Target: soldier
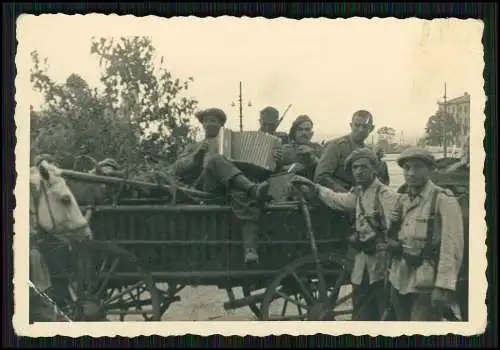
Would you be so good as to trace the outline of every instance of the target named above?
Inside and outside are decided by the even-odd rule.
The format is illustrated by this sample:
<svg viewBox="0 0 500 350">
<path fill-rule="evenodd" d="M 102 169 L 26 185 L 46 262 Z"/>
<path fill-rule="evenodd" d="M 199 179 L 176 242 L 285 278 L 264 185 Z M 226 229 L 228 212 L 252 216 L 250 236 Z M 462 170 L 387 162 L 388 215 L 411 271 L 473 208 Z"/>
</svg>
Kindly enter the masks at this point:
<svg viewBox="0 0 500 350">
<path fill-rule="evenodd" d="M 353 151 L 345 162 L 345 169 L 351 173 L 356 185 L 347 193 L 335 192 L 324 186 L 315 184 L 301 177 L 294 178 L 292 182 L 301 185 L 306 185 L 313 198 L 317 197 L 326 205 L 332 209 L 350 212 L 354 214 L 356 218 L 353 233 L 348 238 L 350 245 L 354 250 L 354 265 L 351 275 L 351 282 L 353 286 L 353 319 L 372 321 L 380 320 L 385 309 L 385 291 L 384 280 L 386 275 L 385 252 L 383 248 L 385 242 L 390 213 L 397 200 L 399 194 L 381 183 L 377 177 L 378 165 L 378 160 L 374 152 L 366 148 L 362 148 Z M 368 296 L 372 297 L 373 303 L 362 305 Z"/>
<path fill-rule="evenodd" d="M 290 143 L 286 144 L 281 147 L 281 157 L 278 163 L 279 170 L 285 170 L 293 172 L 310 179 L 312 179 L 314 175 L 314 171 L 321 155 L 322 149 L 321 145 L 310 141 L 313 135 L 313 123 L 310 117 L 306 115 L 300 115 L 293 122 L 288 136 Z"/>
<path fill-rule="evenodd" d="M 355 112 L 350 123 L 351 129 L 351 134 L 328 141 L 326 148 L 321 157 L 315 170 L 314 181 L 337 192 L 347 192 L 354 184 L 352 174 L 348 173 L 343 167 L 345 160 L 353 150 L 364 147 L 364 141 L 374 129 L 373 120 L 371 113 L 365 110 L 360 110 Z"/>
<path fill-rule="evenodd" d="M 283 144 L 288 143 L 288 135 L 285 133 L 276 131 L 279 124 L 279 114 L 278 110 L 273 107 L 268 106 L 263 109 L 260 113 L 259 124 L 260 122 L 260 127 L 259 131 L 265 132 L 280 138 Z"/>
<path fill-rule="evenodd" d="M 123 177 L 125 176 L 125 173 L 121 166 L 115 159 L 111 158 L 107 158 L 102 161 L 98 163 L 96 167 L 89 172 L 92 174 L 108 176 Z"/>
<path fill-rule="evenodd" d="M 412 147 L 402 152 L 397 163 L 404 169 L 405 184 L 400 190 L 402 194 L 391 215 L 391 223 L 388 234 L 389 242 L 393 256 L 389 277 L 390 284 L 392 285 L 391 298 L 398 320 L 421 321 L 440 321 L 446 307 L 450 307 L 463 257 L 464 243 L 463 221 L 459 204 L 451 191 L 437 186 L 429 178 L 432 170 L 436 167 L 436 161 L 432 154 L 424 149 Z"/>
<path fill-rule="evenodd" d="M 241 170 L 224 157 L 216 153 L 216 143 L 213 142 L 227 119 L 225 114 L 222 110 L 213 108 L 197 112 L 196 117 L 202 123 L 205 133 L 205 140 L 189 145 L 177 161 L 169 167 L 169 171 L 183 183 L 192 184 L 196 180 L 201 179 L 200 185 L 204 191 L 217 194 L 224 194 L 229 192 L 230 204 L 234 213 L 242 222 L 242 227 L 245 255 L 245 263 L 257 263 L 259 258 L 257 253 L 256 240 L 259 230 L 260 210 L 257 202 L 262 198 L 260 194 L 266 185 L 254 182 L 244 175 Z"/>
<path fill-rule="evenodd" d="M 380 147 L 377 151 L 377 156 L 379 163 L 378 177 L 382 183 L 386 184 L 384 185 L 389 185 L 390 181 L 390 180 L 387 163 L 383 160 L 384 154 L 384 150 Z"/>
</svg>

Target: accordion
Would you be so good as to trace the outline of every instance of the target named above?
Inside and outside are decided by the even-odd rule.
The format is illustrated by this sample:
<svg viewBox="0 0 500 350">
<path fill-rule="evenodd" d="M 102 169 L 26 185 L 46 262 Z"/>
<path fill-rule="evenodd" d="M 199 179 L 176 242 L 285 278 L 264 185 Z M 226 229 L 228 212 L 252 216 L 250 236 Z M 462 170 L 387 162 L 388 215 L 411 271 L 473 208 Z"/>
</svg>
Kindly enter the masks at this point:
<svg viewBox="0 0 500 350">
<path fill-rule="evenodd" d="M 276 164 L 273 153 L 273 150 L 281 145 L 281 141 L 278 137 L 259 131 L 250 131 L 236 132 L 222 127 L 213 147 L 216 147 L 216 152 L 224 156 L 234 163 L 237 167 L 244 171 L 248 170 L 253 171 L 269 173 L 273 172 L 276 168 Z"/>
</svg>

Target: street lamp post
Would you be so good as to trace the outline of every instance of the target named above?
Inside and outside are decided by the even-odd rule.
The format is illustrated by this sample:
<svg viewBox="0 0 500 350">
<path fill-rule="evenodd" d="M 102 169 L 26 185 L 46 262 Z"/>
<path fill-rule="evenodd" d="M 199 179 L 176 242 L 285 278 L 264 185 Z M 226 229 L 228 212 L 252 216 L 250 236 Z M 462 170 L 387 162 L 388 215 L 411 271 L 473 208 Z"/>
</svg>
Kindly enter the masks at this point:
<svg viewBox="0 0 500 350">
<path fill-rule="evenodd" d="M 242 133 L 243 129 L 243 100 L 242 87 L 242 83 L 240 80 L 239 85 L 239 96 L 238 98 L 239 110 L 240 130 Z M 251 101 L 248 101 L 247 105 L 250 107 L 252 106 Z M 232 102 L 231 106 L 233 107 L 237 106 L 235 102 Z"/>
<path fill-rule="evenodd" d="M 445 81 L 444 88 L 444 97 L 443 95 L 444 101 L 444 116 L 442 124 L 442 128 L 443 136 L 444 147 L 443 151 L 444 153 L 443 157 L 447 158 L 447 131 L 446 127 L 447 113 L 447 104 L 446 87 L 446 83 Z"/>
</svg>

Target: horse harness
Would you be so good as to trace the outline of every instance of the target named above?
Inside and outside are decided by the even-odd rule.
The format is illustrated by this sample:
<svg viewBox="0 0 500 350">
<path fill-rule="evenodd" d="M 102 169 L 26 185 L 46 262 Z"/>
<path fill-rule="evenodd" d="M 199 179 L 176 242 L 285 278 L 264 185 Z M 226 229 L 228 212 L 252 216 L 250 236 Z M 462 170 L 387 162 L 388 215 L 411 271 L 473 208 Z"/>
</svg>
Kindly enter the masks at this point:
<svg viewBox="0 0 500 350">
<path fill-rule="evenodd" d="M 54 216 L 48 197 L 47 188 L 44 181 L 42 179 L 40 182 L 40 191 L 32 184 L 30 184 L 30 200 L 33 199 L 33 206 L 30 210 L 30 220 L 34 217 L 33 228 L 30 224 L 30 231 L 32 227 L 34 232 L 30 232 L 30 240 L 34 238 L 36 243 L 42 240 L 48 236 L 55 238 L 60 241 L 63 241 L 68 244 L 66 240 L 61 237 L 60 233 L 71 233 L 76 232 L 89 227 L 87 220 L 85 220 L 85 223 L 77 227 L 70 230 L 66 229 L 62 230 L 58 230 Z M 49 232 L 41 227 L 39 224 L 39 206 L 42 195 L 40 195 L 43 193 L 49 214 L 52 224 L 52 232 Z M 38 236 L 41 233 L 43 237 Z"/>
<path fill-rule="evenodd" d="M 38 245 L 48 237 L 54 238 L 58 241 L 61 241 L 70 247 L 70 243 L 58 234 L 56 223 L 48 197 L 47 189 L 44 181 L 40 180 L 40 191 L 32 184 L 30 182 L 30 200 L 33 204 L 30 208 L 30 249 L 38 249 Z M 46 306 L 48 312 L 52 312 L 58 320 L 69 322 L 72 322 L 71 318 L 60 309 L 57 304 L 46 292 L 39 290 L 32 281 L 30 276 L 28 283 L 30 289 L 33 293 L 33 297 L 37 297 L 39 303 Z M 45 197 L 45 199 L 52 224 L 52 232 L 49 232 L 41 227 L 38 223 L 39 221 L 39 212 L 38 208 L 42 192 Z M 88 223 L 85 219 L 85 224 L 71 230 L 65 230 L 65 232 L 75 232 L 88 227 Z M 32 304 L 36 306 L 36 301 Z"/>
</svg>

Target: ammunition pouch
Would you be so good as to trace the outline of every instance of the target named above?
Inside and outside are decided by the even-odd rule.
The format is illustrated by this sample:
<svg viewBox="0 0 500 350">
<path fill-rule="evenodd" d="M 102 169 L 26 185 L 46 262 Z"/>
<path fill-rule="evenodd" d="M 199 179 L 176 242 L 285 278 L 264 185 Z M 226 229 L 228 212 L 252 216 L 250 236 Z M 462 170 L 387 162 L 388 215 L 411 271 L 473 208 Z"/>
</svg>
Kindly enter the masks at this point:
<svg viewBox="0 0 500 350">
<path fill-rule="evenodd" d="M 394 258 L 401 258 L 403 252 L 403 248 L 400 242 L 390 239 L 389 239 L 387 243 L 388 243 L 388 249 L 391 253 Z"/>
<path fill-rule="evenodd" d="M 409 251 L 409 250 L 402 247 L 402 251 L 401 256 L 405 261 L 409 267 L 416 268 L 420 267 L 422 264 L 424 260 L 422 252 Z"/>
<path fill-rule="evenodd" d="M 351 243 L 352 248 L 359 252 L 362 252 L 368 255 L 375 255 L 377 251 L 376 243 L 377 244 L 376 236 L 374 236 L 365 241 L 355 240 L 350 240 L 350 245 Z"/>
</svg>

